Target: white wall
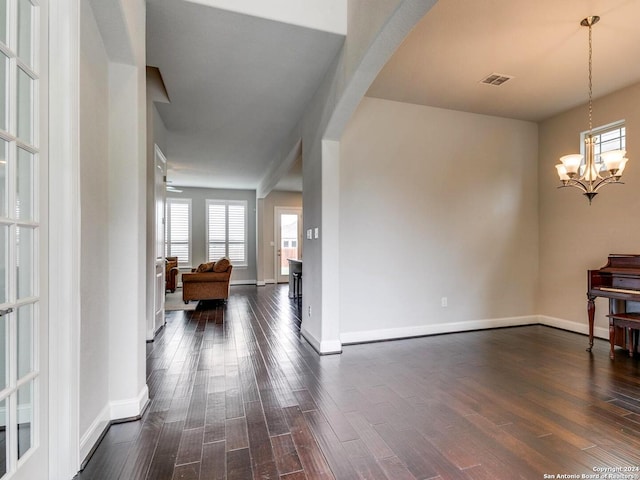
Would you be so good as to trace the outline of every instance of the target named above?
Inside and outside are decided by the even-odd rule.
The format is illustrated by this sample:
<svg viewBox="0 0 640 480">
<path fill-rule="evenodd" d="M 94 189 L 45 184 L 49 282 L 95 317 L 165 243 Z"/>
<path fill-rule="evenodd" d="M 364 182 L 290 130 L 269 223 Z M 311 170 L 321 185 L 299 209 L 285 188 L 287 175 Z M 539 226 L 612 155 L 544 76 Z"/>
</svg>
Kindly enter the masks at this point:
<svg viewBox="0 0 640 480">
<path fill-rule="evenodd" d="M 537 125 L 532 123 L 388 101 L 365 97 L 349 124 L 341 141 L 340 162 L 340 329 L 342 342 L 350 342 L 487 327 L 535 315 L 538 257 L 537 178 Z M 448 308 L 441 307 L 441 297 L 448 297 Z"/>
<path fill-rule="evenodd" d="M 206 262 L 206 199 L 229 200 L 247 200 L 247 218 L 248 224 L 247 228 L 248 242 L 247 246 L 248 258 L 248 267 L 234 266 L 231 278 L 231 283 L 236 284 L 240 283 L 255 284 L 257 277 L 256 244 L 256 192 L 252 190 L 239 190 L 211 189 L 191 187 L 176 187 L 183 191 L 181 193 L 173 192 L 167 192 L 167 198 L 188 198 L 192 200 L 192 245 L 192 260 L 191 265 L 194 269 L 200 264 Z"/>
<path fill-rule="evenodd" d="M 97 441 L 109 421 L 140 416 L 147 401 L 145 346 L 146 283 L 145 268 L 146 242 L 146 97 L 145 74 L 145 3 L 141 0 L 108 3 L 81 2 L 80 37 L 80 97 L 79 122 L 81 215 L 80 240 L 80 342 L 78 407 L 79 425 L 75 432 L 79 434 L 79 459 L 83 460 Z M 117 63 L 114 58 L 131 63 Z"/>
<path fill-rule="evenodd" d="M 541 314 L 548 317 L 545 322 L 566 328 L 586 332 L 588 323 L 586 310 L 587 270 L 603 267 L 610 253 L 640 254 L 640 222 L 637 215 L 640 210 L 640 141 L 637 134 L 640 129 L 640 83 L 594 101 L 594 127 L 625 119 L 627 128 L 627 154 L 629 161 L 623 177 L 624 185 L 611 185 L 604 187 L 589 206 L 587 199 L 575 188 L 558 189 L 559 181 L 554 167 L 561 155 L 580 152 L 580 133 L 588 128 L 588 112 L 586 106 L 576 108 L 541 123 L 539 172 L 540 194 L 540 288 L 539 309 Z M 603 315 L 609 311 L 607 299 L 597 299 L 596 304 L 596 333 L 605 338 L 608 334 L 608 321 Z"/>
<path fill-rule="evenodd" d="M 81 279 L 80 380 L 80 399 L 79 428 L 81 433 L 89 431 L 93 422 L 107 405 L 109 396 L 108 388 L 109 346 L 105 340 L 109 335 L 109 291 L 108 278 L 109 262 L 108 233 L 109 227 L 107 206 L 109 202 L 107 179 L 108 175 L 108 113 L 109 109 L 108 58 L 89 2 L 81 2 L 80 80 L 80 153 L 81 233 Z M 102 429 L 107 425 L 103 422 Z"/>
</svg>

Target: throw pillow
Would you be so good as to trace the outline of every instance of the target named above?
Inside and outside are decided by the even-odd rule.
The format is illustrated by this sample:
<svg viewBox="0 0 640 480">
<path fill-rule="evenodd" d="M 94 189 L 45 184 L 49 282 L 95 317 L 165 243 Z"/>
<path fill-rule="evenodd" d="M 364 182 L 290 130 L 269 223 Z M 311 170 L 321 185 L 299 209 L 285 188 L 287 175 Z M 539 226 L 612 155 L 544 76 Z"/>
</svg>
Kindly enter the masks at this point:
<svg viewBox="0 0 640 480">
<path fill-rule="evenodd" d="M 213 268 L 213 271 L 219 273 L 226 272 L 230 264 L 230 261 L 226 258 L 222 258 L 216 262 Z"/>
<path fill-rule="evenodd" d="M 197 273 L 201 273 L 210 272 L 214 271 L 214 262 L 209 262 L 207 263 L 201 264 L 197 267 L 196 272 Z"/>
</svg>

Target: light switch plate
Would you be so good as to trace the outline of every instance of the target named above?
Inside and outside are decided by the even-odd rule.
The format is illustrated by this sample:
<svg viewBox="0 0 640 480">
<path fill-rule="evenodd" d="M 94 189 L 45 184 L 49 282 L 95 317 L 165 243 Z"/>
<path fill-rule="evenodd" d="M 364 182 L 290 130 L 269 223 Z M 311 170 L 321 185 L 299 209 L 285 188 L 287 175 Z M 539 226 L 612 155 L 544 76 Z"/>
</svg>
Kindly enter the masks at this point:
<svg viewBox="0 0 640 480">
<path fill-rule="evenodd" d="M 312 238 L 312 229 L 307 229 L 307 239 L 311 240 Z"/>
<path fill-rule="evenodd" d="M 314 235 L 315 239 L 318 239 L 319 237 L 319 228 L 317 227 L 315 227 L 314 231 Z"/>
</svg>

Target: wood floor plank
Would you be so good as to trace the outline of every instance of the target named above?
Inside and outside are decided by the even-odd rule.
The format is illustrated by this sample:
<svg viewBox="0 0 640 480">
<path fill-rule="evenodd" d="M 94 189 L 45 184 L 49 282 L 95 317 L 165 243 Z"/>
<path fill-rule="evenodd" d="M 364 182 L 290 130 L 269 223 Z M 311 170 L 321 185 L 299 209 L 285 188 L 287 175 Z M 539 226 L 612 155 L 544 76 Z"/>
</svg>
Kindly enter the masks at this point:
<svg viewBox="0 0 640 480">
<path fill-rule="evenodd" d="M 111 448 L 103 449 L 95 454 L 85 469 L 77 475 L 77 480 L 117 480 L 124 467 L 131 445 L 129 442 L 112 444 Z"/>
<path fill-rule="evenodd" d="M 226 447 L 227 451 L 239 449 L 244 449 L 249 447 L 246 417 L 238 417 L 231 419 L 227 419 L 225 423 L 225 433 Z"/>
<path fill-rule="evenodd" d="M 225 402 L 226 397 L 224 392 L 208 393 L 205 417 L 205 422 L 204 443 L 216 442 L 225 439 L 225 420 L 226 415 Z"/>
<path fill-rule="evenodd" d="M 148 480 L 153 480 L 163 478 L 171 478 L 175 467 L 178 450 L 184 425 L 184 421 L 164 423 L 157 445 L 147 476 Z"/>
<path fill-rule="evenodd" d="M 141 433 L 138 437 L 136 442 L 131 445 L 131 449 L 119 478 L 121 480 L 144 480 L 151 465 L 154 454 L 164 423 L 165 413 L 150 413 L 142 425 Z M 94 459 L 93 457 L 87 466 L 88 469 Z M 94 456 L 103 448 L 102 444 Z M 105 444 L 104 448 L 108 448 Z"/>
<path fill-rule="evenodd" d="M 187 430 L 183 430 L 176 460 L 176 465 L 186 464 L 200 462 L 202 457 L 202 451 L 204 431 L 204 427 Z"/>
<path fill-rule="evenodd" d="M 185 421 L 185 428 L 188 429 L 203 427 L 205 423 L 207 396 L 207 387 L 206 376 L 201 376 L 205 381 L 199 384 L 195 385 L 191 395 Z"/>
<path fill-rule="evenodd" d="M 176 466 L 174 470 L 172 480 L 199 480 L 200 476 L 200 462 L 196 462 L 198 463 L 193 463 L 181 465 Z"/>
<path fill-rule="evenodd" d="M 333 430 L 322 414 L 319 411 L 315 410 L 303 414 L 327 460 L 333 473 L 339 480 L 358 479 L 358 474 L 349 461 L 343 446 Z"/>
<path fill-rule="evenodd" d="M 255 478 L 264 479 L 274 479 L 279 476 L 273 451 L 261 402 L 250 402 L 244 405 L 247 415 L 247 423 L 249 435 L 249 444 Z"/>
<path fill-rule="evenodd" d="M 298 407 L 289 407 L 284 410 L 294 443 L 305 472 L 308 477 L 321 480 L 336 480 L 320 449 L 302 413 Z"/>
<path fill-rule="evenodd" d="M 277 469 L 281 476 L 290 473 L 302 470 L 302 465 L 296 451 L 294 442 L 290 434 L 284 434 L 279 436 L 271 437 L 271 442 L 273 450 L 273 454 L 276 462 Z"/>
<path fill-rule="evenodd" d="M 222 480 L 226 478 L 226 450 L 224 441 L 219 442 L 203 444 L 203 450 L 200 474 L 200 478 L 203 480 Z"/>
<path fill-rule="evenodd" d="M 248 480 L 253 478 L 249 448 L 235 450 L 226 452 L 227 477 L 228 480 Z"/>
<path fill-rule="evenodd" d="M 417 478 L 411 473 L 403 462 L 396 456 L 386 457 L 379 460 L 381 467 L 385 472 L 387 476 L 390 480 L 414 480 Z"/>
</svg>

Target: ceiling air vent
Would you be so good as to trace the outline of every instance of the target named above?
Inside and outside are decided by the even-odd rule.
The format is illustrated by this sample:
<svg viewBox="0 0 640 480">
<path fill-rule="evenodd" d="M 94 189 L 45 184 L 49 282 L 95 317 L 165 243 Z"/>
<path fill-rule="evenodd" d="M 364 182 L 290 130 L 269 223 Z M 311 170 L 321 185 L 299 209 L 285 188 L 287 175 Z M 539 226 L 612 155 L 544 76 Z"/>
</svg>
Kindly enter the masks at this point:
<svg viewBox="0 0 640 480">
<path fill-rule="evenodd" d="M 505 83 L 509 80 L 514 78 L 513 76 L 495 73 L 492 73 L 480 81 L 480 83 L 497 86 L 503 85 Z"/>
</svg>

